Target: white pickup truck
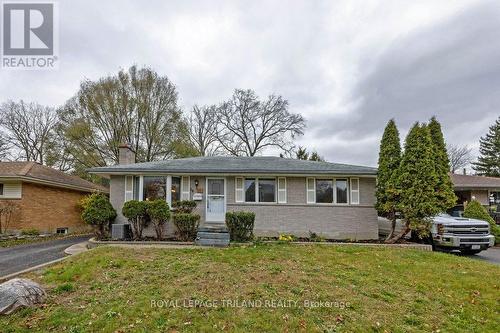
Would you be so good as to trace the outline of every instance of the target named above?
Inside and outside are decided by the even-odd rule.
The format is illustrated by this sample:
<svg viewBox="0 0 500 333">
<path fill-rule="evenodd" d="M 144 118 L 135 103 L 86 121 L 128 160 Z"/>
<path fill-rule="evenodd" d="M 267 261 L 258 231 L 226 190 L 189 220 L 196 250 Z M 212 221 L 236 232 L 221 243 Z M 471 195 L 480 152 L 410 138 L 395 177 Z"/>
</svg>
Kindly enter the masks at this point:
<svg viewBox="0 0 500 333">
<path fill-rule="evenodd" d="M 431 234 L 433 243 L 433 247 L 437 250 L 449 251 L 458 250 L 462 253 L 467 254 L 476 254 L 494 245 L 494 236 L 490 234 L 490 226 L 488 222 L 480 220 L 458 217 L 453 217 L 447 214 L 440 214 L 433 219 L 431 230 Z"/>
</svg>

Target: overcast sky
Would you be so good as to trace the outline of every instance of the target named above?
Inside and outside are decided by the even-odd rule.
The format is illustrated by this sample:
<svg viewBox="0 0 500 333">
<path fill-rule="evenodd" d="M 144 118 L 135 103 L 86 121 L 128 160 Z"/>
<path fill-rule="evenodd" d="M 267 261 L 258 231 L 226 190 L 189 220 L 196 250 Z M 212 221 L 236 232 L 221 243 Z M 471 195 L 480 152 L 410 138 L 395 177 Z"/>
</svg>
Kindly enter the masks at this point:
<svg viewBox="0 0 500 333">
<path fill-rule="evenodd" d="M 0 102 L 21 99 L 58 107 L 76 93 L 82 78 L 95 79 L 135 64 L 150 66 L 176 84 L 183 109 L 187 111 L 195 104 L 212 104 L 227 99 L 235 88 L 252 89 L 260 95 L 279 94 L 289 100 L 291 112 L 302 114 L 307 120 L 306 134 L 297 142 L 311 150 L 315 149 L 329 161 L 376 166 L 379 142 L 386 122 L 394 117 L 403 136 L 415 121 L 425 121 L 434 114 L 441 120 L 447 142 L 477 148 L 479 139 L 500 114 L 500 1 L 282 1 L 91 1 L 59 0 L 60 30 L 60 65 L 57 71 L 0 71 Z"/>
</svg>

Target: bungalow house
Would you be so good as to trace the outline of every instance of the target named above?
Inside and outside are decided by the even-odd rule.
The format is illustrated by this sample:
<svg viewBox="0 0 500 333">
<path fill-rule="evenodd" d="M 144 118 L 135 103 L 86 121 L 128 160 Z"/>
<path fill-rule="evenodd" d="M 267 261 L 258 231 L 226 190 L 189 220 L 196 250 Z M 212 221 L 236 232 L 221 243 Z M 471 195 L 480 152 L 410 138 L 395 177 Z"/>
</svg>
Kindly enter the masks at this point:
<svg viewBox="0 0 500 333">
<path fill-rule="evenodd" d="M 469 202 L 474 198 L 480 202 L 484 206 L 495 206 L 500 205 L 500 178 L 494 177 L 488 177 L 471 175 L 457 174 L 451 174 L 451 178 L 454 186 L 454 190 L 457 197 L 457 206 L 454 210 L 463 211 L 464 203 Z"/>
<path fill-rule="evenodd" d="M 169 204 L 178 200 L 193 200 L 197 202 L 196 212 L 201 215 L 201 225 L 223 225 L 226 211 L 250 211 L 256 214 L 254 234 L 264 236 L 276 236 L 283 233 L 305 236 L 311 231 L 332 239 L 374 239 L 378 238 L 377 214 L 374 208 L 375 195 L 376 169 L 371 167 L 270 157 L 198 157 L 142 163 L 135 163 L 135 154 L 126 146 L 121 146 L 120 151 L 120 163 L 114 166 L 93 168 L 89 172 L 110 178 L 110 201 L 119 214 L 115 223 L 128 223 L 121 213 L 124 202 L 132 199 L 141 200 L 165 199 Z M 168 228 L 167 234 L 174 232 Z"/>
<path fill-rule="evenodd" d="M 0 162 L 0 207 L 7 202 L 13 202 L 17 208 L 13 214 L 7 230 L 10 233 L 18 233 L 23 230 L 30 230 L 35 229 L 43 233 L 67 233 L 83 231 L 88 229 L 81 219 L 78 203 L 81 198 L 94 191 L 109 192 L 106 188 L 92 183 L 82 179 L 42 165 L 34 162 Z"/>
</svg>

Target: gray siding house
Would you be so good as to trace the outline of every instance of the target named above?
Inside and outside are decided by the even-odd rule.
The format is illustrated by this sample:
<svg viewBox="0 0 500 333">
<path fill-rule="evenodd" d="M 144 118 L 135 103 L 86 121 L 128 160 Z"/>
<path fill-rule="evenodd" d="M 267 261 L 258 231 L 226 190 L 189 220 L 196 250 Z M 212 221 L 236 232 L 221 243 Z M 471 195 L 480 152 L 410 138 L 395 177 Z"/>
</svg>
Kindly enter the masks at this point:
<svg viewBox="0 0 500 333">
<path fill-rule="evenodd" d="M 134 153 L 126 146 L 121 146 L 120 151 L 120 163 L 116 166 L 93 168 L 89 172 L 110 178 L 110 200 L 118 215 L 115 223 L 128 223 L 121 213 L 124 202 L 131 199 L 142 200 L 165 199 L 169 204 L 178 200 L 193 200 L 197 202 L 196 213 L 201 214 L 201 225 L 223 224 L 226 211 L 251 211 L 256 213 L 254 232 L 257 236 L 277 236 L 281 234 L 292 234 L 298 236 L 308 236 L 311 231 L 330 239 L 350 239 L 355 240 L 374 239 L 378 238 L 377 214 L 374 208 L 375 194 L 376 168 L 324 162 L 307 161 L 274 157 L 199 157 L 141 163 L 132 163 L 135 159 Z M 174 232 L 172 224 L 168 224 L 167 235 Z"/>
</svg>

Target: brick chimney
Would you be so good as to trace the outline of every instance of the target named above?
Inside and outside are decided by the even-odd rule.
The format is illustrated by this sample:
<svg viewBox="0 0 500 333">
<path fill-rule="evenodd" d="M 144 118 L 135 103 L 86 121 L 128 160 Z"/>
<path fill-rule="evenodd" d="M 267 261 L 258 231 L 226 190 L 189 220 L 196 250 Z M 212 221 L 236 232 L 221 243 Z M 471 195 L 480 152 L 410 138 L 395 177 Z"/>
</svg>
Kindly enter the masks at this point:
<svg viewBox="0 0 500 333">
<path fill-rule="evenodd" d="M 119 160 L 118 164 L 120 165 L 133 164 L 135 163 L 135 152 L 134 152 L 129 144 L 123 144 L 119 146 Z"/>
</svg>

